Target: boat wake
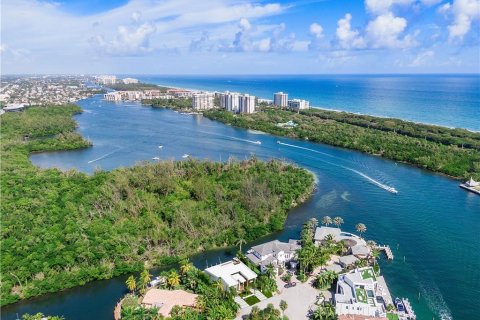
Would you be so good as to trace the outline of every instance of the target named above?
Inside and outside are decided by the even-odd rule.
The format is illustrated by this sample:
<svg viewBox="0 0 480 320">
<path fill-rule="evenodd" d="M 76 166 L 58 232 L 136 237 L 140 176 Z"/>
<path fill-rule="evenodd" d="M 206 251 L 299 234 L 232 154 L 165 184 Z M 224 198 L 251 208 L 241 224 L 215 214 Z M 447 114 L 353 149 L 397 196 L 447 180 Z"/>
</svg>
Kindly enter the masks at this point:
<svg viewBox="0 0 480 320">
<path fill-rule="evenodd" d="M 229 136 L 224 136 L 227 138 L 235 140 L 240 141 L 246 142 L 259 145 L 261 144 L 261 141 L 256 141 L 245 139 L 243 139 L 235 137 Z"/>
<path fill-rule="evenodd" d="M 111 152 L 105 154 L 95 159 L 91 160 L 87 162 L 88 164 L 96 162 L 106 158 L 122 149 L 123 148 L 119 148 Z"/>
<path fill-rule="evenodd" d="M 343 168 L 344 169 L 351 171 L 359 175 L 364 178 L 368 181 L 377 186 L 387 191 L 392 193 L 397 194 L 398 192 L 395 188 L 384 184 L 376 180 L 362 172 L 352 168 L 337 164 L 328 161 L 322 160 L 320 160 L 331 165 Z M 334 158 L 338 158 L 329 154 L 312 149 L 295 145 L 281 142 L 282 141 L 277 141 L 278 144 L 294 148 L 296 148 L 313 152 L 328 156 Z"/>
</svg>

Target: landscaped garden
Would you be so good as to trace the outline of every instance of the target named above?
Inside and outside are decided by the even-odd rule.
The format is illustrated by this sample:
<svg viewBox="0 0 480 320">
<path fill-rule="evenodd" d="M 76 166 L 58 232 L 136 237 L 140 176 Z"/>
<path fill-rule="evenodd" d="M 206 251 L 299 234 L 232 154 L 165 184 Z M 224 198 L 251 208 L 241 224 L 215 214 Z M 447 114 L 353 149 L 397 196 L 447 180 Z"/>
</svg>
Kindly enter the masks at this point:
<svg viewBox="0 0 480 320">
<path fill-rule="evenodd" d="M 372 269 L 368 268 L 370 269 L 366 269 L 362 271 L 362 278 L 365 280 L 371 278 L 374 280 L 376 280 L 376 277 Z"/>
<path fill-rule="evenodd" d="M 367 303 L 367 296 L 365 290 L 361 288 L 356 288 L 355 290 L 356 292 L 357 300 L 362 303 Z"/>
</svg>

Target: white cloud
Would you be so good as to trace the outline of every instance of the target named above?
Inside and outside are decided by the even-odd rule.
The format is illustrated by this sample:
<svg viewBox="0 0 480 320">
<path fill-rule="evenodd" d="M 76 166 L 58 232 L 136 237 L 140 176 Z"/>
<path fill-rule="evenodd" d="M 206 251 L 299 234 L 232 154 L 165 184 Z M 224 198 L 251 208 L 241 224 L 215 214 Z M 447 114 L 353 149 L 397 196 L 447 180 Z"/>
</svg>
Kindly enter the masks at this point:
<svg viewBox="0 0 480 320">
<path fill-rule="evenodd" d="M 310 26 L 309 31 L 312 36 L 318 39 L 322 38 L 323 36 L 323 28 L 320 24 L 316 23 L 312 23 Z"/>
<path fill-rule="evenodd" d="M 365 5 L 368 11 L 374 14 L 378 15 L 388 13 L 394 5 L 409 5 L 415 2 L 415 0 L 365 0 Z M 426 0 L 428 2 L 433 0 Z"/>
<path fill-rule="evenodd" d="M 451 3 L 447 3 L 440 7 L 439 12 L 446 15 L 452 15 L 453 19 L 452 23 L 448 26 L 449 38 L 450 41 L 462 41 L 465 35 L 470 31 L 472 23 L 480 19 L 480 0 L 456 0 Z"/>
<path fill-rule="evenodd" d="M 431 61 L 431 59 L 435 54 L 433 50 L 429 50 L 421 52 L 408 64 L 408 66 L 413 67 L 418 67 L 423 66 L 429 62 Z"/>
<path fill-rule="evenodd" d="M 390 12 L 385 14 L 378 16 L 373 20 L 369 22 L 366 28 L 366 36 L 372 48 L 402 48 L 415 46 L 417 44 L 412 35 L 407 35 L 401 39 L 401 36 L 407 26 L 407 20 L 404 18 L 396 17 Z"/>
<path fill-rule="evenodd" d="M 365 48 L 366 46 L 364 39 L 359 35 L 359 31 L 351 29 L 351 23 L 352 17 L 350 13 L 347 13 L 342 19 L 338 20 L 337 24 L 336 35 L 338 42 L 339 46 L 344 49 Z"/>
</svg>

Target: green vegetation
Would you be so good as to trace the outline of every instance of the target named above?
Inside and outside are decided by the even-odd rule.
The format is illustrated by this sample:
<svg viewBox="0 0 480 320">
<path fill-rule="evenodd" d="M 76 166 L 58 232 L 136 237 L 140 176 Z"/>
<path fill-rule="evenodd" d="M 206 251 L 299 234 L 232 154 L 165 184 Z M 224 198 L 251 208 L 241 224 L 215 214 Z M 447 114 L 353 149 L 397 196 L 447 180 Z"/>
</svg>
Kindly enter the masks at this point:
<svg viewBox="0 0 480 320">
<path fill-rule="evenodd" d="M 79 285 L 95 279 L 105 279 L 129 272 L 142 270 L 146 266 L 173 264 L 181 257 L 210 248 L 233 245 L 240 239 L 252 240 L 282 228 L 289 208 L 304 200 L 313 188 L 313 178 L 307 171 L 276 161 L 262 162 L 255 159 L 239 162 L 233 160 L 223 163 L 191 160 L 179 162 L 170 161 L 119 169 L 109 172 L 98 171 L 91 176 L 73 170 L 62 172 L 56 169 L 38 169 L 27 159 L 30 152 L 68 150 L 87 147 L 91 144 L 73 131 L 77 125 L 71 117 L 82 110 L 75 106 L 30 108 L 23 112 L 2 114 L 0 131 L 2 161 L 1 176 L 2 201 L 0 205 L 2 214 L 1 304 L 5 305 L 22 299 Z M 135 288 L 140 290 L 143 284 L 135 281 Z"/>
<path fill-rule="evenodd" d="M 376 278 L 372 269 L 366 269 L 362 271 L 362 278 L 365 280 L 371 278 L 374 280 L 376 280 Z"/>
<path fill-rule="evenodd" d="M 245 318 L 243 319 L 250 320 L 288 320 L 288 317 L 282 315 L 281 311 L 277 309 L 270 302 L 265 309 L 260 309 L 256 306 L 252 307 L 252 309 L 249 315 Z M 281 310 L 284 311 L 284 309 Z"/>
<path fill-rule="evenodd" d="M 356 296 L 359 302 L 363 303 L 367 303 L 367 295 L 365 289 L 361 288 L 355 288 Z"/>
<path fill-rule="evenodd" d="M 164 93 L 171 88 L 159 86 L 154 84 L 140 83 L 125 84 L 121 83 L 118 83 L 113 85 L 109 85 L 106 87 L 119 91 L 133 91 L 154 90 L 159 90 Z"/>
<path fill-rule="evenodd" d="M 247 304 L 251 306 L 261 301 L 254 295 L 252 295 L 244 299 Z"/>
<path fill-rule="evenodd" d="M 309 319 L 314 320 L 335 320 L 339 317 L 335 314 L 335 309 L 333 305 L 329 303 L 325 303 L 325 304 L 319 306 L 309 314 Z"/>
<path fill-rule="evenodd" d="M 399 320 L 399 316 L 397 314 L 391 313 L 387 313 L 387 319 L 390 320 Z"/>
<path fill-rule="evenodd" d="M 281 136 L 312 141 L 356 150 L 398 161 L 409 163 L 429 170 L 446 174 L 454 177 L 467 179 L 472 175 L 476 180 L 480 179 L 480 133 L 472 132 L 461 129 L 454 129 L 413 123 L 396 119 L 389 119 L 367 116 L 362 116 L 349 113 L 328 111 L 312 109 L 297 113 L 276 108 L 266 108 L 254 114 L 235 115 L 223 110 L 213 110 L 203 113 L 209 118 L 239 127 L 258 130 Z M 298 125 L 293 128 L 279 128 L 276 123 L 284 123 L 293 120 Z"/>
<path fill-rule="evenodd" d="M 151 106 L 155 108 L 167 108 L 175 110 L 184 111 L 188 112 L 192 110 L 191 105 L 192 107 L 192 98 L 176 98 L 172 99 L 143 99 L 141 102 L 142 104 Z"/>
</svg>

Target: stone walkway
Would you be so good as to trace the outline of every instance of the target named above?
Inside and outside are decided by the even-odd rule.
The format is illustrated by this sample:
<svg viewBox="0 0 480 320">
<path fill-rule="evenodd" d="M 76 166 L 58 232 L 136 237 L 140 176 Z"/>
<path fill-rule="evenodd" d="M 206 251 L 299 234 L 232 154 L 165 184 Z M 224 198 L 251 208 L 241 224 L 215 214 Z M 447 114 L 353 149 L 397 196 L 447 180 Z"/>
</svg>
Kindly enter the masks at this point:
<svg viewBox="0 0 480 320">
<path fill-rule="evenodd" d="M 242 309 L 249 307 L 249 306 L 241 297 L 237 296 L 235 296 L 234 300 L 240 307 Z"/>
<path fill-rule="evenodd" d="M 268 298 L 259 290 L 255 290 L 254 295 L 261 301 L 265 300 Z"/>
</svg>

